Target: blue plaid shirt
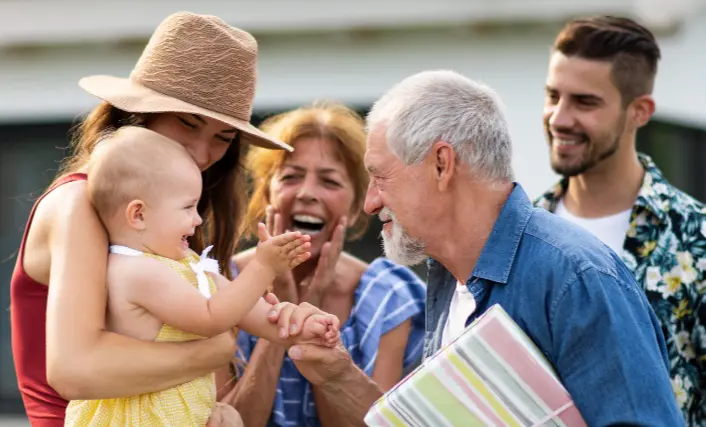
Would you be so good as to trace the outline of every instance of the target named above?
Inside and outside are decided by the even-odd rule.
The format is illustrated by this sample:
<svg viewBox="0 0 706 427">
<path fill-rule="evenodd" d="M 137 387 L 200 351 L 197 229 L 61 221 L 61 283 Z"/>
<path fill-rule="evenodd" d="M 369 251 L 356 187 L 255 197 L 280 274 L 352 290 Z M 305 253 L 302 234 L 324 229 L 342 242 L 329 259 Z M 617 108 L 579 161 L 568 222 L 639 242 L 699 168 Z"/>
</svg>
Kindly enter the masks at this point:
<svg viewBox="0 0 706 427">
<path fill-rule="evenodd" d="M 341 329 L 342 340 L 358 367 L 368 375 L 372 375 L 380 340 L 383 335 L 411 318 L 412 328 L 405 351 L 404 364 L 405 369 L 420 359 L 422 354 L 424 335 L 424 318 L 426 285 L 409 269 L 396 264 L 385 258 L 379 258 L 372 262 L 362 276 L 354 296 L 354 305 L 347 321 Z M 311 384 L 299 373 L 291 359 L 285 355 L 277 388 L 273 410 L 268 426 L 297 426 L 316 427 L 320 426 L 317 415 Z M 254 349 L 258 338 L 241 331 L 238 340 L 238 345 L 247 361 Z"/>
</svg>

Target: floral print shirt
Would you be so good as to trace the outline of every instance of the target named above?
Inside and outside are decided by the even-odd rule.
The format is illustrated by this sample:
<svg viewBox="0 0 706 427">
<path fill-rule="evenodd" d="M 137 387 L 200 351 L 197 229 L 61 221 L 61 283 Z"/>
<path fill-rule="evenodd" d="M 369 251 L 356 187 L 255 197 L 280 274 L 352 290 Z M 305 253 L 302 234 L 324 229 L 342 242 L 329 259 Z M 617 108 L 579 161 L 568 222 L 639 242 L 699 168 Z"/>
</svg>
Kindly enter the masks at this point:
<svg viewBox="0 0 706 427">
<path fill-rule="evenodd" d="M 640 153 L 639 158 L 646 171 L 631 216 L 630 224 L 623 247 L 622 259 L 633 272 L 644 290 L 662 326 L 666 341 L 671 368 L 670 374 L 677 401 L 689 426 L 706 426 L 706 206 L 671 185 L 648 156 Z M 568 179 L 563 179 L 553 188 L 535 201 L 535 205 L 554 212 L 557 204 L 568 188 Z"/>
</svg>

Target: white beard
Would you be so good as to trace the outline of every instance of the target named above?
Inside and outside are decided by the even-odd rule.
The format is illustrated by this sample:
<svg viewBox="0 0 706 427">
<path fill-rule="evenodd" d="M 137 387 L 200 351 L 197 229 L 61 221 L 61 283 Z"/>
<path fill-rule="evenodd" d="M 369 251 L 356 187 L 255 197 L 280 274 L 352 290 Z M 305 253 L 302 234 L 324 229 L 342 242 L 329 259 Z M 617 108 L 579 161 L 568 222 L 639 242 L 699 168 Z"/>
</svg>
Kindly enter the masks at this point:
<svg viewBox="0 0 706 427">
<path fill-rule="evenodd" d="M 419 239 L 410 237 L 401 225 L 395 220 L 395 216 L 389 209 L 385 208 L 380 216 L 389 216 L 392 220 L 392 236 L 388 236 L 384 229 L 381 233 L 383 240 L 383 247 L 385 256 L 394 262 L 401 265 L 410 266 L 420 264 L 427 259 L 424 242 Z"/>
</svg>

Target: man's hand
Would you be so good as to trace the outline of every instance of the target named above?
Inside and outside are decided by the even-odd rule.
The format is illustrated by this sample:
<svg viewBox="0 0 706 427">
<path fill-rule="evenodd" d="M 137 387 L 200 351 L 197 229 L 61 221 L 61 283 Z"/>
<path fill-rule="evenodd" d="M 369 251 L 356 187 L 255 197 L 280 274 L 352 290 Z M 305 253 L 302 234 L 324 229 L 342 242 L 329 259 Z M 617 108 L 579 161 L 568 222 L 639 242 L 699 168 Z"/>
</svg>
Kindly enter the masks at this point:
<svg viewBox="0 0 706 427">
<path fill-rule="evenodd" d="M 206 426 L 207 427 L 244 427 L 243 421 L 240 415 L 235 408 L 227 404 L 217 402 L 213 409 L 212 414 Z"/>
<path fill-rule="evenodd" d="M 330 382 L 333 382 L 349 373 L 355 366 L 350 355 L 340 342 L 338 346 L 332 347 L 325 347 L 312 344 L 300 344 L 293 346 L 288 350 L 288 354 L 295 364 L 300 373 L 311 383 L 316 386 L 323 385 Z"/>
<path fill-rule="evenodd" d="M 382 394 L 382 390 L 362 371 L 354 364 L 350 356 L 344 347 L 340 345 L 333 348 L 324 347 L 308 344 L 292 346 L 288 352 L 300 373 L 314 386 L 314 393 L 327 404 L 317 408 L 323 425 L 365 426 L 364 418 L 368 410 Z"/>
<path fill-rule="evenodd" d="M 292 346 L 288 353 L 301 373 L 314 385 L 320 385 L 352 370 L 359 371 L 353 362 L 349 354 L 338 338 L 337 344 L 332 347 L 322 346 L 310 343 L 302 343 Z M 304 320 L 315 315 L 332 316 L 307 303 L 303 303 L 299 306 L 287 305 L 280 303 L 274 294 L 270 293 L 265 296 L 265 300 L 274 307 L 269 316 L 270 323 L 278 323 L 280 331 L 285 330 L 296 332 L 292 335 L 299 334 L 301 326 L 305 324 Z M 336 318 L 335 325 L 338 333 L 338 319 Z"/>
<path fill-rule="evenodd" d="M 301 343 L 289 348 L 288 353 L 299 371 L 315 388 L 314 393 L 321 393 L 321 397 L 327 402 L 324 416 L 330 425 L 365 426 L 364 419 L 365 415 L 374 402 L 382 395 L 382 390 L 361 370 L 354 363 L 350 355 L 339 340 L 338 346 L 330 347 Z M 319 309 L 308 304 L 300 306 L 302 314 L 307 311 L 323 313 Z M 269 294 L 266 299 L 271 305 L 279 302 L 274 294 Z M 280 319 L 276 313 L 269 318 L 270 322 L 277 323 Z M 291 319 L 283 323 L 291 323 Z"/>
</svg>

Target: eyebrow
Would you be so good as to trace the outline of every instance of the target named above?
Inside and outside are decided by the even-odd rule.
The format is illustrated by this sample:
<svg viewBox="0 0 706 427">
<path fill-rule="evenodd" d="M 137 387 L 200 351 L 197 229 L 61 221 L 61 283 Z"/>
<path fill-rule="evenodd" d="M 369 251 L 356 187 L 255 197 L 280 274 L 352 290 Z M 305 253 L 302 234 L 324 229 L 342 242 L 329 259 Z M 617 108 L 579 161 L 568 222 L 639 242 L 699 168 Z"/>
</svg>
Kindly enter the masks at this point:
<svg viewBox="0 0 706 427">
<path fill-rule="evenodd" d="M 568 94 L 573 98 L 588 100 L 601 101 L 603 101 L 603 98 L 595 94 L 587 93 L 572 93 Z M 556 89 L 548 85 L 546 86 L 545 87 L 545 91 L 548 92 L 560 92 Z"/>
<path fill-rule="evenodd" d="M 206 120 L 202 117 L 196 114 L 191 113 L 191 116 L 196 120 L 203 124 L 207 124 Z M 234 133 L 238 130 L 234 128 L 229 128 L 221 131 L 218 133 Z"/>
<path fill-rule="evenodd" d="M 193 119 L 197 120 L 198 121 L 203 124 L 207 124 L 206 120 L 204 119 L 200 116 L 192 113 L 191 115 Z"/>
<path fill-rule="evenodd" d="M 319 173 L 325 173 L 323 174 L 332 173 L 337 173 L 341 174 L 343 173 L 339 170 L 334 168 L 318 168 L 315 170 Z M 287 167 L 294 169 L 301 172 L 305 172 L 306 168 L 296 165 L 289 164 L 285 163 L 284 166 Z"/>
</svg>

